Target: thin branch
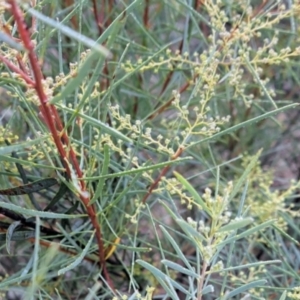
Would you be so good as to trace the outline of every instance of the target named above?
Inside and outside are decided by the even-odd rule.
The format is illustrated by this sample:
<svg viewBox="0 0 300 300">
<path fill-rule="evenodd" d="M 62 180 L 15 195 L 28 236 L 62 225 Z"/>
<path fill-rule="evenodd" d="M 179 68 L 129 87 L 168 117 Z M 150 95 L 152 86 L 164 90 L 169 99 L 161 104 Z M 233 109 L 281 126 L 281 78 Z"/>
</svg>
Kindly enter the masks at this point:
<svg viewBox="0 0 300 300">
<path fill-rule="evenodd" d="M 37 58 L 34 51 L 34 46 L 32 42 L 26 29 L 23 16 L 21 11 L 18 5 L 14 0 L 10 0 L 11 7 L 19 32 L 21 39 L 24 43 L 24 47 L 28 50 L 28 55 L 35 80 L 35 89 L 38 96 L 40 100 L 41 106 L 41 110 L 44 118 L 49 128 L 57 148 L 63 160 L 66 159 L 67 156 L 57 132 L 53 118 L 49 108 L 47 96 L 44 92 L 42 81 L 43 81 L 43 76 L 39 66 Z M 64 163 L 68 175 L 71 175 L 71 171 L 69 165 L 66 163 Z"/>
<path fill-rule="evenodd" d="M 149 28 L 150 27 L 149 20 L 149 0 L 145 0 L 145 5 L 143 17 L 143 21 L 145 28 Z"/>
<path fill-rule="evenodd" d="M 161 180 L 162 177 L 166 175 L 166 174 L 170 168 L 170 165 L 164 167 L 159 175 L 154 182 L 155 183 L 152 183 L 148 190 L 148 191 L 144 197 L 143 196 L 142 203 L 145 204 L 147 200 L 152 193 L 153 191 L 158 185 Z M 183 153 L 184 149 L 183 147 L 179 147 L 175 154 L 173 155 L 171 159 L 174 160 L 175 160 Z"/>
<path fill-rule="evenodd" d="M 22 79 L 28 84 L 33 87 L 35 86 L 35 82 L 25 73 L 19 68 L 16 66 L 6 58 L 0 54 L 0 60 L 11 70 L 17 74 L 19 74 Z"/>
<path fill-rule="evenodd" d="M 96 237 L 99 250 L 99 262 L 103 269 L 104 276 L 111 289 L 114 290 L 114 288 L 106 267 L 104 248 L 100 226 L 97 219 L 94 207 L 89 204 L 90 200 L 88 196 L 85 195 L 85 185 L 82 179 L 82 172 L 77 161 L 75 153 L 72 148 L 65 132 L 63 130 L 63 138 L 61 138 L 58 129 L 63 129 L 62 123 L 57 112 L 56 107 L 48 103 L 48 99 L 44 91 L 43 84 L 43 76 L 38 61 L 37 57 L 34 51 L 34 45 L 31 40 L 25 25 L 23 14 L 15 0 L 9 0 L 12 12 L 18 27 L 19 34 L 24 46 L 28 51 L 28 55 L 35 80 L 34 87 L 39 98 L 40 102 L 40 110 L 51 133 L 55 144 L 57 148 L 69 178 L 72 178 L 72 166 L 69 162 L 69 154 L 71 155 L 71 160 L 80 180 L 81 186 L 81 191 L 78 191 L 80 199 L 84 205 L 93 226 L 96 231 Z M 66 152 L 64 148 L 63 142 L 67 143 L 65 146 L 69 149 L 69 153 Z"/>
<path fill-rule="evenodd" d="M 197 295 L 197 300 L 202 300 L 202 291 L 204 283 L 205 275 L 207 268 L 208 265 L 206 261 L 204 260 L 203 262 L 201 275 L 199 281 L 198 280 Z"/>
<path fill-rule="evenodd" d="M 97 0 L 93 0 L 93 9 L 95 20 L 96 20 L 99 32 L 99 35 L 101 35 L 104 30 L 103 21 L 104 23 L 104 15 L 105 14 L 101 13 L 102 14 L 98 13 L 97 2 Z"/>
</svg>

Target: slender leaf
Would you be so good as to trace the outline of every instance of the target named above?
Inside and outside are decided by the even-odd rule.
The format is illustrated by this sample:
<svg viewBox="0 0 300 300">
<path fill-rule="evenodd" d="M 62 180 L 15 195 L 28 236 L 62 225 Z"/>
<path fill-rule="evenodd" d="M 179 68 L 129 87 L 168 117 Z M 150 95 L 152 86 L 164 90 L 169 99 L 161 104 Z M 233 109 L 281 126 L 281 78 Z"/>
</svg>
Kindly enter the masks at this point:
<svg viewBox="0 0 300 300">
<path fill-rule="evenodd" d="M 251 160 L 242 175 L 243 176 L 240 176 L 232 191 L 230 195 L 230 200 L 234 198 L 236 194 L 240 191 L 241 187 L 247 179 L 247 178 L 254 167 L 257 163 L 260 155 L 261 155 L 262 149 L 257 152 L 257 153 Z"/>
<path fill-rule="evenodd" d="M 192 271 L 188 269 L 181 266 L 181 265 L 165 259 L 161 261 L 161 262 L 168 267 L 173 269 L 178 272 L 182 273 L 195 278 L 200 278 L 200 276 L 194 271 Z"/>
<path fill-rule="evenodd" d="M 161 285 L 172 299 L 174 299 L 178 296 L 172 292 L 172 291 L 165 282 L 165 278 L 166 274 L 165 274 L 155 267 L 146 262 L 142 260 L 136 260 L 136 263 L 140 264 L 143 267 L 152 273 L 156 279 Z"/>
<path fill-rule="evenodd" d="M 202 295 L 209 294 L 209 293 L 213 293 L 214 291 L 215 290 L 213 285 L 206 285 L 208 286 L 204 287 L 202 291 L 201 290 Z"/>
<path fill-rule="evenodd" d="M 94 231 L 89 240 L 86 246 L 80 254 L 76 259 L 75 261 L 74 261 L 69 265 L 63 268 L 58 271 L 58 275 L 61 275 L 73 269 L 79 265 L 82 261 L 88 252 L 91 246 L 91 244 L 93 240 L 95 233 L 95 231 Z"/>
<path fill-rule="evenodd" d="M 235 289 L 229 293 L 225 295 L 222 299 L 226 300 L 229 299 L 233 299 L 231 298 L 239 294 L 243 293 L 248 290 L 253 288 L 265 285 L 268 282 L 265 280 L 257 280 L 243 285 L 238 288 Z"/>
<path fill-rule="evenodd" d="M 229 238 L 222 242 L 217 246 L 222 247 L 226 244 L 233 242 L 250 235 L 256 233 L 265 228 L 272 225 L 275 221 L 276 220 L 269 220 L 265 222 L 247 230 L 242 233 Z"/>
<path fill-rule="evenodd" d="M 265 83 L 263 83 L 257 71 L 255 70 L 247 57 L 248 56 L 243 56 L 243 60 L 246 62 L 246 66 L 247 66 L 250 72 L 254 77 L 264 92 L 264 93 L 272 105 L 277 109 L 277 105 L 275 101 L 274 101 L 267 88 L 266 87 Z"/>
<path fill-rule="evenodd" d="M 165 280 L 169 287 L 171 291 L 173 296 L 172 299 L 175 300 L 180 300 L 180 299 L 177 294 L 173 286 L 169 277 L 167 276 L 165 276 Z"/>
<path fill-rule="evenodd" d="M 165 236 L 172 245 L 174 249 L 179 257 L 185 264 L 189 269 L 189 272 L 194 273 L 195 273 L 195 271 L 190 264 L 186 258 L 186 257 L 182 252 L 179 246 L 173 238 L 167 231 L 164 227 L 160 225 L 160 227 L 163 232 Z"/>
<path fill-rule="evenodd" d="M 296 108 L 299 104 L 297 103 L 292 103 L 294 104 L 290 104 L 283 107 L 266 113 L 251 119 L 240 123 L 233 126 L 227 129 L 221 131 L 217 133 L 212 136 L 205 138 L 188 146 L 188 148 L 210 141 L 214 140 L 224 135 L 229 134 L 241 128 L 244 128 L 250 125 L 258 122 L 262 120 L 270 117 L 279 113 L 280 112 L 290 109 Z"/>
<path fill-rule="evenodd" d="M 238 220 L 234 220 L 229 223 L 230 224 L 225 225 L 218 230 L 218 232 L 224 232 L 233 230 L 237 230 L 242 228 L 254 222 L 253 218 L 246 218 L 244 219 Z"/>
<path fill-rule="evenodd" d="M 16 168 L 17 166 L 18 171 L 23 182 L 23 184 L 28 184 L 29 182 L 25 171 L 23 167 L 20 163 L 16 163 Z M 41 210 L 41 208 L 37 201 L 36 201 L 34 196 L 33 193 L 28 193 L 29 198 L 35 209 L 40 210 Z M 19 158 L 16 152 L 12 152 L 11 156 L 18 159 Z M 10 144 L 7 140 L 5 141 L 7 145 L 11 145 Z"/>
<path fill-rule="evenodd" d="M 57 106 L 66 111 L 71 113 L 75 116 L 77 116 L 81 118 L 96 128 L 100 129 L 104 132 L 117 139 L 121 139 L 123 141 L 133 143 L 133 141 L 129 138 L 124 135 L 123 134 L 107 124 L 104 123 L 99 120 L 92 117 L 86 114 L 84 114 L 78 111 L 79 110 L 72 109 L 63 105 L 57 105 Z"/>
<path fill-rule="evenodd" d="M 185 189 L 189 191 L 189 192 L 193 197 L 195 200 L 202 208 L 207 214 L 211 215 L 211 211 L 210 211 L 205 203 L 201 197 L 198 193 L 192 186 L 183 176 L 176 172 L 174 172 L 174 174 L 179 182 L 182 184 Z"/>
<path fill-rule="evenodd" d="M 0 31 L 0 41 L 5 43 L 7 44 L 11 47 L 17 50 L 18 51 L 25 51 L 25 49 L 21 43 L 18 43 L 10 36 L 6 34 L 2 31 Z"/>
<path fill-rule="evenodd" d="M 229 271 L 231 271 L 243 269 L 247 269 L 257 267 L 262 265 L 266 265 L 270 264 L 273 265 L 277 264 L 281 264 L 283 262 L 280 260 L 272 260 L 268 261 L 265 261 L 257 262 L 246 264 L 241 265 L 232 267 L 230 267 L 222 269 L 222 272 Z M 214 273 L 214 271 L 211 271 L 209 272 Z M 215 271 L 216 272 L 221 272 L 219 271 Z"/>
<path fill-rule="evenodd" d="M 54 20 L 32 8 L 27 7 L 27 12 L 34 17 L 44 23 L 58 30 L 63 33 L 67 36 L 74 39 L 83 44 L 89 48 L 90 48 L 97 51 L 98 55 L 100 54 L 106 57 L 110 57 L 111 53 L 103 46 L 99 44 L 98 44 L 93 40 L 83 35 L 67 26 L 66 26 L 59 22 Z"/>
<path fill-rule="evenodd" d="M 177 219 L 176 221 L 177 223 L 188 236 L 191 237 L 191 240 L 199 239 L 201 241 L 206 241 L 206 238 L 201 234 L 193 227 L 188 223 L 185 221 L 181 219 Z"/>
<path fill-rule="evenodd" d="M 49 139 L 49 135 L 48 134 L 45 136 L 36 138 L 33 140 L 28 141 L 14 144 L 15 145 L 5 146 L 3 147 L 2 145 L 0 148 L 0 159 L 6 161 L 6 157 L 3 157 L 3 155 L 7 155 L 12 153 L 13 151 L 18 152 L 16 151 L 22 150 L 29 147 L 36 145 L 37 148 L 40 143 L 44 142 Z"/>
<path fill-rule="evenodd" d="M 33 261 L 31 279 L 31 283 L 28 289 L 27 289 L 25 298 L 30 299 L 28 298 L 32 298 L 32 294 L 33 296 L 37 290 L 39 285 L 38 274 L 39 257 L 40 243 L 40 228 L 41 222 L 40 224 L 40 219 L 37 215 L 36 218 L 36 222 L 35 220 L 36 225 L 35 230 L 35 236 L 33 254 Z"/>
<path fill-rule="evenodd" d="M 136 169 L 128 170 L 121 172 L 117 172 L 112 174 L 108 174 L 104 176 L 100 175 L 101 176 L 85 177 L 85 180 L 89 181 L 90 180 L 95 180 L 103 178 L 109 178 L 120 177 L 133 174 L 145 172 L 152 170 L 160 169 L 166 166 L 171 165 L 176 165 L 190 159 L 190 157 L 185 157 L 187 158 L 183 158 L 177 159 L 173 161 L 169 161 L 153 165 L 144 167 L 141 167 Z"/>
<path fill-rule="evenodd" d="M 137 260 L 136 262 L 143 266 L 143 267 L 147 269 L 151 272 L 164 288 L 166 288 L 166 291 L 169 291 L 171 297 L 174 297 L 173 293 L 171 292 L 164 282 L 167 276 L 167 275 L 162 272 L 158 269 L 150 264 L 146 262 L 141 260 Z M 181 291 L 186 294 L 189 294 L 189 292 L 185 289 L 173 279 L 169 278 L 170 283 L 175 287 Z"/>
<path fill-rule="evenodd" d="M 109 147 L 106 143 L 104 146 L 104 159 L 101 174 L 101 176 L 106 176 L 108 173 L 110 157 L 109 151 Z M 103 177 L 101 178 L 100 178 L 97 184 L 97 187 L 94 195 L 90 202 L 92 204 L 101 196 L 103 189 L 105 181 L 105 178 Z"/>
<path fill-rule="evenodd" d="M 35 232 L 32 230 L 17 230 L 19 231 L 14 231 L 13 235 L 10 237 L 11 241 L 23 241 L 27 239 L 35 237 Z M 7 239 L 7 234 L 5 233 L 0 233 L 0 241 L 6 241 Z"/>
<path fill-rule="evenodd" d="M 58 182 L 56 179 L 52 178 L 48 178 L 40 180 L 27 184 L 20 186 L 12 188 L 0 190 L 0 195 L 7 195 L 11 196 L 22 195 L 40 191 L 41 190 L 45 189 L 57 184 Z"/>
<path fill-rule="evenodd" d="M 8 254 L 11 254 L 11 250 L 10 252 L 11 247 L 10 243 L 12 239 L 13 234 L 15 230 L 19 225 L 20 227 L 21 221 L 16 221 L 12 223 L 7 230 L 6 239 L 6 247 Z"/>
<path fill-rule="evenodd" d="M 287 291 L 285 290 L 282 294 L 280 298 L 278 299 L 281 300 L 285 300 L 287 295 Z"/>
<path fill-rule="evenodd" d="M 29 209 L 24 208 L 13 204 L 11 203 L 0 202 L 0 207 L 2 207 L 13 211 L 18 213 L 23 214 L 30 216 L 38 216 L 42 218 L 55 219 L 70 219 L 82 217 L 87 215 L 82 214 L 74 215 L 69 215 L 57 213 L 47 212 L 40 211 Z"/>
<path fill-rule="evenodd" d="M 64 89 L 53 98 L 51 99 L 51 103 L 55 104 L 56 103 L 70 95 L 73 91 L 77 89 L 85 78 L 91 71 L 93 65 L 97 59 L 99 54 L 97 51 L 92 51 L 87 57 L 83 63 L 81 64 L 76 76 L 70 80 L 68 82 Z M 77 113 L 76 110 L 73 112 Z"/>
<path fill-rule="evenodd" d="M 62 182 L 61 181 L 60 187 L 58 191 L 47 206 L 44 209 L 44 211 L 47 211 L 51 209 L 59 200 L 63 198 L 63 196 L 67 193 L 68 189 L 68 187 Z"/>
</svg>

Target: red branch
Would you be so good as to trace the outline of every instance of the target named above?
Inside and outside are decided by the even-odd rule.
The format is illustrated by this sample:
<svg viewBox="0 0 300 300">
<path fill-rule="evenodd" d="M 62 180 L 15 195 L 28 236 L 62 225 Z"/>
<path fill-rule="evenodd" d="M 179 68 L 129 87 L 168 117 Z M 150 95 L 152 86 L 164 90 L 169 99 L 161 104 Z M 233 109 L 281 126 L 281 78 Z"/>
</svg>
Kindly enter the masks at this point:
<svg viewBox="0 0 300 300">
<path fill-rule="evenodd" d="M 29 60 L 31 65 L 32 70 L 35 78 L 35 84 L 34 86 L 41 103 L 41 110 L 44 118 L 50 130 L 57 148 L 64 162 L 67 156 L 60 139 L 56 129 L 52 115 L 49 108 L 47 96 L 44 92 L 43 86 L 42 84 L 43 76 L 39 66 L 37 58 L 34 51 L 34 46 L 30 38 L 25 25 L 22 13 L 20 9 L 14 0 L 10 0 L 12 10 L 19 32 L 21 39 L 23 42 L 25 47 L 28 51 Z M 71 175 L 71 171 L 69 165 L 65 163 L 65 166 L 68 174 Z"/>
<path fill-rule="evenodd" d="M 101 35 L 104 30 L 103 26 L 104 21 L 104 17 L 103 13 L 98 13 L 97 5 L 97 1 L 95 0 L 93 0 L 93 8 L 95 20 L 96 20 L 99 32 L 99 35 Z"/>
<path fill-rule="evenodd" d="M 150 26 L 149 21 L 149 0 L 146 0 L 145 3 L 145 5 L 143 17 L 143 21 L 145 28 L 149 29 Z"/>
<path fill-rule="evenodd" d="M 165 104 L 160 107 L 159 110 L 155 112 L 148 116 L 148 120 L 150 120 L 154 118 L 158 115 L 162 113 L 165 109 L 169 107 L 174 99 L 174 97 L 170 98 Z M 179 92 L 180 94 L 184 92 L 190 85 L 190 83 L 188 80 L 185 84 L 180 87 Z M 195 74 L 195 77 L 192 79 L 195 80 L 196 76 Z"/>
<path fill-rule="evenodd" d="M 148 190 L 147 194 L 143 197 L 142 202 L 144 204 L 145 204 L 147 200 L 152 193 L 153 191 L 158 185 L 161 180 L 162 177 L 166 175 L 166 174 L 170 168 L 170 165 L 164 167 L 159 175 L 154 182 L 155 183 L 152 183 Z M 184 149 L 183 147 L 179 147 L 174 155 L 173 155 L 171 159 L 174 160 L 175 160 L 183 153 Z"/>
<path fill-rule="evenodd" d="M 40 110 L 47 125 L 50 131 L 61 158 L 62 162 L 64 165 L 69 178 L 72 178 L 72 166 L 75 170 L 81 186 L 81 191 L 79 191 L 79 197 L 84 205 L 93 226 L 96 232 L 96 236 L 99 252 L 99 262 L 103 269 L 103 273 L 106 280 L 110 287 L 114 290 L 113 285 L 107 270 L 106 266 L 104 248 L 100 226 L 98 222 L 94 206 L 89 205 L 90 199 L 89 197 L 85 195 L 85 184 L 82 178 L 83 175 L 76 157 L 76 155 L 69 142 L 68 136 L 65 131 L 55 106 L 49 104 L 47 96 L 44 91 L 43 84 L 43 76 L 38 61 L 37 57 L 34 51 L 34 45 L 31 40 L 27 29 L 26 28 L 23 15 L 15 0 L 9 0 L 12 12 L 17 25 L 20 37 L 25 47 L 28 51 L 28 55 L 33 74 L 34 74 L 35 81 L 29 80 L 29 76 L 12 64 L 3 57 L 0 58 L 6 65 L 21 76 L 24 80 L 32 85 L 35 89 L 40 101 Z M 72 163 L 72 165 L 69 162 L 69 156 Z M 64 147 L 66 147 L 67 153 Z"/>
<path fill-rule="evenodd" d="M 19 74 L 24 81 L 28 84 L 34 87 L 35 86 L 35 82 L 24 72 L 12 63 L 6 58 L 0 54 L 0 60 L 11 70 L 17 74 Z"/>
</svg>

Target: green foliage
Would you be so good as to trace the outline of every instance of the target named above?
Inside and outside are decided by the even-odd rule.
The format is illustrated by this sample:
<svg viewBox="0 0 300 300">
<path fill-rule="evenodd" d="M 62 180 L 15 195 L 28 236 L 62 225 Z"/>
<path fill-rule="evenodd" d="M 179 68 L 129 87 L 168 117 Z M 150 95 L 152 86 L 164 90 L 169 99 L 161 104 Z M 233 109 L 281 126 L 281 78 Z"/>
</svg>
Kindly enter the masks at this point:
<svg viewBox="0 0 300 300">
<path fill-rule="evenodd" d="M 44 78 L 42 82 L 48 105 L 54 104 L 64 125 L 58 136 L 64 142 L 67 134 L 69 142 L 64 144 L 64 151 L 74 150 L 87 190 L 82 189 L 80 176 L 72 164 L 70 157 L 62 158 L 42 112 L 36 86 L 25 81 L 27 74 L 33 81 L 31 65 L 7 7 L 9 1 L 0 1 L 3 12 L 0 54 L 2 58 L 0 80 L 1 104 L 0 149 L 0 191 L 50 177 L 58 179 L 59 185 L 26 195 L 0 196 L 0 239 L 1 243 L 0 272 L 0 289 L 4 298 L 11 299 L 17 291 L 25 299 L 160 299 L 299 299 L 299 245 L 297 141 L 293 139 L 298 129 L 298 77 L 300 4 L 282 1 L 184 1 L 180 0 L 116 1 L 92 1 L 40 1 L 34 8 L 22 7 Z M 97 232 L 81 197 L 89 198 L 88 205 L 94 208 L 101 231 L 107 268 L 115 289 L 111 288 L 98 264 L 99 260 Z M 24 72 L 13 70 L 3 57 Z M 70 176 L 66 176 L 66 164 L 70 169 Z M 52 111 L 54 120 L 59 117 Z"/>
</svg>

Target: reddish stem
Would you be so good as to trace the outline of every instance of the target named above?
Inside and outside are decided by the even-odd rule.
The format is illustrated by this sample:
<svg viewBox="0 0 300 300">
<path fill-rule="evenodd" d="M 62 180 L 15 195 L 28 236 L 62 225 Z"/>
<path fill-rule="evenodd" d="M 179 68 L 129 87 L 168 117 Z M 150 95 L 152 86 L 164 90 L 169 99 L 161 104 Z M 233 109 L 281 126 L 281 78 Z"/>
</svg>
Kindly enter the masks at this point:
<svg viewBox="0 0 300 300">
<path fill-rule="evenodd" d="M 71 22 L 73 26 L 74 29 L 78 29 L 78 24 L 77 20 L 76 15 L 73 15 L 71 18 Z M 74 0 L 65 0 L 64 7 L 69 7 L 73 5 L 74 4 Z"/>
<path fill-rule="evenodd" d="M 99 35 L 101 35 L 103 31 L 104 14 L 102 13 L 98 13 L 97 5 L 97 1 L 95 0 L 93 0 L 93 8 L 95 20 L 96 20 L 99 32 Z"/>
<path fill-rule="evenodd" d="M 79 196 L 86 209 L 96 233 L 96 237 L 99 250 L 99 262 L 103 269 L 104 276 L 110 287 L 114 290 L 112 282 L 110 279 L 106 266 L 104 248 L 100 226 L 98 222 L 94 207 L 89 205 L 89 197 L 84 196 L 85 186 L 84 182 L 82 179 L 82 172 L 77 161 L 75 153 L 70 145 L 69 140 L 66 134 L 63 130 L 63 126 L 56 109 L 57 108 L 48 103 L 48 99 L 44 91 L 42 82 L 43 76 L 38 61 L 37 57 L 34 51 L 34 46 L 26 29 L 24 19 L 21 11 L 15 0 L 9 0 L 11 7 L 19 32 L 20 37 L 25 47 L 28 51 L 28 55 L 35 80 L 33 84 L 40 101 L 40 110 L 51 133 L 69 178 L 72 178 L 71 166 L 68 161 L 68 156 L 64 148 L 63 141 L 69 149 L 69 153 L 71 156 L 71 160 L 80 180 L 81 186 L 81 192 L 79 192 Z M 22 70 L 14 68 L 23 78 L 27 78 Z M 62 139 L 58 131 L 58 130 L 62 130 Z M 10 63 L 8 66 L 12 67 Z"/>
<path fill-rule="evenodd" d="M 153 191 L 158 185 L 161 180 L 162 177 L 166 175 L 166 174 L 170 168 L 170 166 L 169 165 L 164 167 L 159 175 L 149 188 L 147 194 L 143 197 L 142 202 L 144 204 L 145 204 L 147 200 L 152 193 Z M 179 147 L 175 154 L 173 155 L 171 159 L 174 160 L 175 160 L 183 153 L 184 149 L 183 147 Z"/>
<path fill-rule="evenodd" d="M 48 102 L 47 104 L 48 99 L 44 92 L 42 83 L 43 77 L 42 73 L 39 66 L 37 58 L 34 51 L 34 46 L 30 38 L 25 26 L 24 20 L 22 16 L 22 12 L 14 0 L 10 0 L 12 11 L 19 30 L 20 37 L 23 42 L 25 47 L 28 51 L 28 55 L 35 79 L 35 88 L 37 93 L 40 100 L 43 116 L 50 130 L 57 148 L 64 162 L 66 158 L 66 154 L 55 127 L 54 121 L 50 112 Z M 65 166 L 68 174 L 71 175 L 71 171 L 68 165 L 66 163 Z"/>
<path fill-rule="evenodd" d="M 146 0 L 145 3 L 145 7 L 143 17 L 143 21 L 145 28 L 149 29 L 148 28 L 150 27 L 149 20 L 149 0 Z"/>
<path fill-rule="evenodd" d="M 22 60 L 22 56 L 18 53 L 16 58 L 17 58 L 19 66 L 22 71 L 28 75 L 31 73 L 27 70 L 27 69 L 25 65 Z"/>
<path fill-rule="evenodd" d="M 12 63 L 6 58 L 0 54 L 0 60 L 11 70 L 17 74 L 19 74 L 24 81 L 28 84 L 33 87 L 35 86 L 35 82 L 24 72 Z"/>
<path fill-rule="evenodd" d="M 162 105 L 158 111 L 150 115 L 148 118 L 150 120 L 152 119 L 161 113 L 168 107 L 169 107 L 174 99 L 174 97 L 173 97 L 167 101 L 164 105 Z M 190 86 L 190 82 L 187 82 L 180 88 L 179 93 L 185 92 L 184 91 Z M 196 77 L 196 76 L 192 79 L 194 80 Z"/>
<path fill-rule="evenodd" d="M 64 128 L 55 106 L 51 105 L 51 111 L 53 115 L 53 116 L 57 123 L 56 124 L 57 128 L 61 135 L 61 137 L 65 145 L 70 145 L 69 139 Z M 76 157 L 76 155 L 72 147 L 70 147 L 68 155 L 69 154 L 70 155 L 72 163 L 73 163 L 75 171 L 76 171 L 78 178 L 82 179 L 83 175 L 83 174 L 79 166 L 78 161 Z M 85 188 L 85 184 L 83 180 L 80 180 L 80 182 L 82 190 L 86 189 Z"/>
</svg>

